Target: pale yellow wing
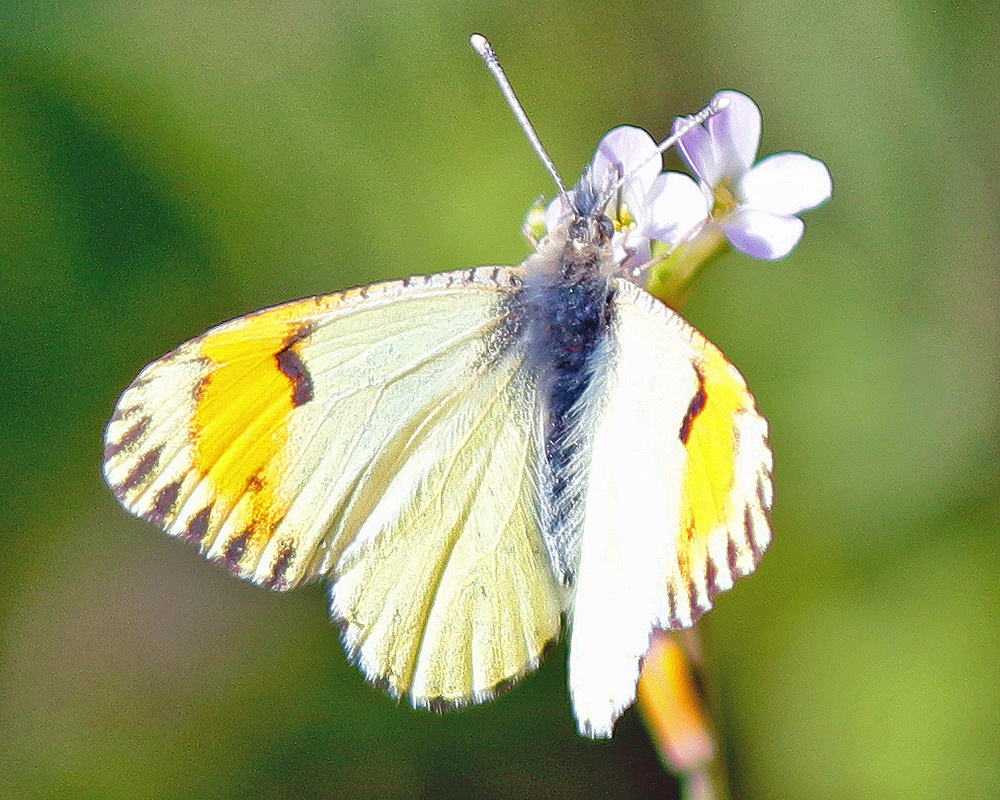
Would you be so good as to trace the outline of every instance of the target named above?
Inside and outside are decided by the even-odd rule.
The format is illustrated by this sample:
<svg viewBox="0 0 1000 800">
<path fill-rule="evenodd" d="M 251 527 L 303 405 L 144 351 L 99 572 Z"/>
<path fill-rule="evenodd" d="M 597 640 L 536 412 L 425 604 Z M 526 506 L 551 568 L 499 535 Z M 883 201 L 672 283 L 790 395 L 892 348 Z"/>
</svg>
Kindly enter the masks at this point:
<svg viewBox="0 0 1000 800">
<path fill-rule="evenodd" d="M 572 615 L 570 650 L 570 689 L 581 733 L 610 737 L 613 723 L 634 698 L 639 669 L 654 628 L 686 628 L 711 607 L 713 596 L 753 570 L 771 539 L 767 514 L 772 502 L 771 453 L 766 440 L 767 428 L 741 375 L 710 342 L 655 298 L 628 282 L 615 279 L 611 330 L 580 426 L 590 451 L 579 573 Z"/>
<path fill-rule="evenodd" d="M 394 694 L 408 693 L 416 703 L 476 701 L 535 666 L 544 643 L 556 635 L 562 606 L 539 533 L 533 482 L 537 412 L 508 300 L 519 285 L 515 270 L 484 268 L 387 283 L 284 305 L 221 325 L 148 366 L 123 394 L 106 432 L 105 478 L 125 507 L 177 537 L 194 542 L 205 556 L 222 563 L 237 576 L 281 590 L 322 575 L 331 580 L 331 610 L 365 675 Z"/>
<path fill-rule="evenodd" d="M 534 387 L 527 384 L 519 356 L 504 359 L 493 371 L 461 385 L 445 411 L 413 435 L 405 467 L 388 478 L 383 494 L 338 562 L 336 579 L 330 586 L 331 615 L 344 623 L 344 643 L 366 675 L 378 678 L 392 694 L 407 693 L 416 705 L 457 704 L 488 699 L 506 682 L 535 667 L 543 645 L 557 633 L 563 602 L 538 531 L 534 472 Z"/>
</svg>

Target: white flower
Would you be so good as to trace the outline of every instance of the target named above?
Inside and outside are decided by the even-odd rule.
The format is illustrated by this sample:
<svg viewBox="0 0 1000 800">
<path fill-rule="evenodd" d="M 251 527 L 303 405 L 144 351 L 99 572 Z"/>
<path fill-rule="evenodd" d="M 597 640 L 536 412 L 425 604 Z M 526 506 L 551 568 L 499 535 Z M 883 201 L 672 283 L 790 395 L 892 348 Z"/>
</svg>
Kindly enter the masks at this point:
<svg viewBox="0 0 1000 800">
<path fill-rule="evenodd" d="M 743 94 L 726 90 L 717 94 L 712 101 L 725 106 L 719 112 L 683 135 L 677 145 L 679 152 L 698 179 L 702 198 L 700 207 L 721 230 L 734 248 L 756 258 L 775 259 L 790 253 L 802 236 L 804 225 L 797 215 L 822 203 L 830 197 L 832 189 L 830 174 L 823 163 L 800 153 L 780 153 L 753 164 L 760 138 L 761 114 L 755 103 Z M 687 120 L 679 117 L 674 123 L 674 132 L 683 128 Z"/>
<path fill-rule="evenodd" d="M 627 178 L 615 197 L 607 196 L 615 232 L 612 242 L 614 258 L 620 268 L 637 273 L 639 267 L 650 264 L 652 241 L 666 246 L 655 248 L 661 258 L 664 251 L 676 253 L 675 262 L 695 258 L 700 262 L 725 239 L 733 247 L 755 258 L 776 259 L 788 254 L 800 240 L 805 226 L 797 215 L 829 199 L 833 187 L 826 165 L 801 153 L 779 153 L 754 164 L 761 132 L 761 114 L 754 101 L 738 92 L 718 92 L 711 104 L 721 110 L 682 134 L 676 146 L 698 180 L 679 173 L 661 172 L 662 162 L 655 140 L 640 128 L 622 126 L 604 135 L 580 184 L 564 198 L 558 196 L 544 212 L 544 228 L 550 232 L 574 211 L 573 206 L 581 192 L 601 199 L 623 176 Z M 676 119 L 673 128 L 675 135 L 691 124 L 687 118 Z M 679 244 L 690 253 L 676 251 Z M 687 263 L 685 270 L 698 266 Z"/>
<path fill-rule="evenodd" d="M 614 260 L 624 269 L 635 268 L 650 261 L 650 240 L 675 244 L 706 218 L 707 214 L 701 192 L 691 179 L 678 173 L 661 173 L 662 158 L 652 137 L 642 129 L 622 125 L 602 137 L 584 179 L 599 192 L 609 190 L 623 175 L 628 177 L 617 195 L 611 215 L 615 231 L 612 241 Z M 573 211 L 560 196 L 548 206 L 545 215 L 545 228 L 551 231 Z M 571 204 L 580 189 L 568 193 Z"/>
</svg>

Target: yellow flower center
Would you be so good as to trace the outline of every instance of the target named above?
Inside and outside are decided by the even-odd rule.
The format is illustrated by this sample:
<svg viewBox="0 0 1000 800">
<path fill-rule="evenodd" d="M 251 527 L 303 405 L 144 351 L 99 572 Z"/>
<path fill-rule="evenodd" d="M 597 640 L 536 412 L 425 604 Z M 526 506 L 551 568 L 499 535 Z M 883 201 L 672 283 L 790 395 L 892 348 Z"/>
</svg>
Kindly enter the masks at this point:
<svg viewBox="0 0 1000 800">
<path fill-rule="evenodd" d="M 626 203 L 621 202 L 618 207 L 618 212 L 613 222 L 615 230 L 619 232 L 627 232 L 631 230 L 635 227 L 636 223 Z"/>
<path fill-rule="evenodd" d="M 728 180 L 723 180 L 715 187 L 714 194 L 714 204 L 710 212 L 710 217 L 714 220 L 719 220 L 730 212 L 734 210 L 739 204 L 729 184 Z"/>
</svg>

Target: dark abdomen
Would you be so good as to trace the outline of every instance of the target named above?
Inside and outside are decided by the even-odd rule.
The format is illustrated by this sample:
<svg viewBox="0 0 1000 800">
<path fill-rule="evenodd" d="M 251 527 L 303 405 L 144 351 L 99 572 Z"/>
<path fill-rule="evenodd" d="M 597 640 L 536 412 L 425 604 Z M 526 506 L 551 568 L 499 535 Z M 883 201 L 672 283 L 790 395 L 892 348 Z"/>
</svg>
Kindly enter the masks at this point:
<svg viewBox="0 0 1000 800">
<path fill-rule="evenodd" d="M 570 478 L 578 473 L 587 456 L 579 452 L 586 442 L 572 433 L 579 410 L 577 404 L 594 377 L 594 357 L 608 331 L 609 286 L 606 278 L 600 277 L 564 284 L 527 286 L 522 290 L 525 330 L 528 337 L 528 359 L 537 381 L 539 400 L 543 410 L 543 448 L 539 476 L 542 533 L 546 540 L 557 576 L 566 584 L 572 581 L 576 566 L 577 541 L 582 513 L 582 484 Z"/>
</svg>

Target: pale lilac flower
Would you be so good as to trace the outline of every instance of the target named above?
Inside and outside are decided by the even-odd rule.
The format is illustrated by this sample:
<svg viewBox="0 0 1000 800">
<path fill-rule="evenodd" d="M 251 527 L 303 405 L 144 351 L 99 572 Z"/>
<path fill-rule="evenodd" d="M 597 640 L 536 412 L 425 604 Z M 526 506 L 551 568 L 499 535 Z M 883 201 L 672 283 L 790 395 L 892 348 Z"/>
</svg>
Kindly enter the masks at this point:
<svg viewBox="0 0 1000 800">
<path fill-rule="evenodd" d="M 717 93 L 713 101 L 724 106 L 719 112 L 683 135 L 677 145 L 679 152 L 698 179 L 702 197 L 700 207 L 720 229 L 733 247 L 753 257 L 764 259 L 781 258 L 792 250 L 803 234 L 804 225 L 797 215 L 822 203 L 830 197 L 832 189 L 830 174 L 823 163 L 800 153 L 782 153 L 771 156 L 754 165 L 761 129 L 761 114 L 755 103 L 743 94 L 731 91 Z M 675 133 L 687 123 L 682 117 L 674 121 Z"/>
<path fill-rule="evenodd" d="M 701 192 L 691 179 L 678 173 L 661 173 L 662 158 L 652 137 L 642 129 L 624 125 L 612 130 L 601 139 L 585 179 L 601 191 L 609 190 L 622 176 L 629 176 L 620 189 L 610 214 L 616 231 L 612 241 L 614 260 L 624 269 L 637 267 L 650 261 L 650 240 L 675 244 L 704 220 L 707 214 Z M 545 226 L 550 232 L 572 212 L 561 197 L 557 197 L 545 211 Z M 575 196 L 575 190 L 568 193 L 571 204 Z"/>
</svg>

